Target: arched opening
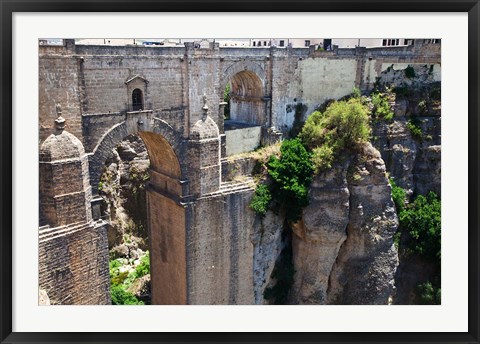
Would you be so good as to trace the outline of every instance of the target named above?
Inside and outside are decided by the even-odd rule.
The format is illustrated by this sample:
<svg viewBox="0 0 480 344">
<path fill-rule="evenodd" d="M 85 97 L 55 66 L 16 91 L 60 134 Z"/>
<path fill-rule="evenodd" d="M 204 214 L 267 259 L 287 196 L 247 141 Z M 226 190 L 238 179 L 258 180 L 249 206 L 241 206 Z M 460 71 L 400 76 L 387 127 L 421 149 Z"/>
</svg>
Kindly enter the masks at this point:
<svg viewBox="0 0 480 344">
<path fill-rule="evenodd" d="M 132 95 L 132 110 L 134 111 L 138 111 L 143 109 L 144 108 L 143 103 L 143 95 L 141 90 L 137 88 L 133 90 Z"/>
<path fill-rule="evenodd" d="M 101 206 L 101 218 L 107 222 L 108 247 L 109 253 L 110 287 L 111 298 L 114 305 L 131 304 L 150 304 L 151 302 L 148 222 L 146 200 L 146 187 L 150 178 L 150 162 L 146 148 L 141 139 L 135 135 L 129 135 L 114 148 L 105 163 L 98 187 L 99 196 L 103 199 Z"/>
<path fill-rule="evenodd" d="M 263 100 L 264 93 L 263 90 L 263 84 L 259 76 L 254 72 L 247 70 L 236 73 L 227 83 L 226 90 L 230 87 L 229 98 L 229 117 L 232 121 L 256 125 L 265 125 L 265 104 Z"/>
<path fill-rule="evenodd" d="M 179 203 L 182 194 L 180 165 L 173 148 L 162 135 L 151 132 L 142 132 L 137 135 L 129 135 L 113 149 L 111 156 L 107 158 L 103 173 L 99 183 L 99 195 L 105 199 L 102 209 L 103 219 L 109 223 L 109 246 L 112 304 L 136 304 L 140 301 L 146 304 L 186 304 L 186 264 L 185 241 L 185 208 Z"/>
<path fill-rule="evenodd" d="M 261 137 L 261 127 L 267 125 L 266 115 L 267 109 L 264 94 L 264 85 L 257 73 L 246 69 L 246 67 L 240 67 L 245 69 L 235 73 L 227 80 L 224 92 L 224 102 L 227 103 L 224 109 L 225 120 L 224 121 L 224 127 L 226 139 L 226 155 L 234 155 L 254 150 L 260 145 Z"/>
</svg>

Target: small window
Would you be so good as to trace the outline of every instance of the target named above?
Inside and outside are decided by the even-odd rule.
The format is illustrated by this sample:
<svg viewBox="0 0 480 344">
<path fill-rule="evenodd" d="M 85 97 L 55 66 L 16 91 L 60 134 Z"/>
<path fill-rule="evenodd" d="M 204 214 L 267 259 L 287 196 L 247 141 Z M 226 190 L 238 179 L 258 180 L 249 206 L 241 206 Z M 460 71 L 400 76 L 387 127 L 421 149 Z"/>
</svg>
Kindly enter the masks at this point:
<svg viewBox="0 0 480 344">
<path fill-rule="evenodd" d="M 310 40 L 305 40 L 305 47 L 309 47 L 310 45 Z"/>
<path fill-rule="evenodd" d="M 132 93 L 132 110 L 134 111 L 138 111 L 143 109 L 143 98 L 142 91 L 139 89 L 134 89 Z"/>
<path fill-rule="evenodd" d="M 282 47 L 284 47 L 284 40 L 280 40 L 279 42 L 279 46 Z"/>
<path fill-rule="evenodd" d="M 264 41 L 264 46 L 267 46 L 267 41 Z"/>
<path fill-rule="evenodd" d="M 256 42 L 254 40 L 253 42 L 253 46 L 255 47 L 256 46 Z"/>
<path fill-rule="evenodd" d="M 385 39 L 383 39 L 382 46 L 386 46 L 387 44 L 387 40 Z"/>
</svg>

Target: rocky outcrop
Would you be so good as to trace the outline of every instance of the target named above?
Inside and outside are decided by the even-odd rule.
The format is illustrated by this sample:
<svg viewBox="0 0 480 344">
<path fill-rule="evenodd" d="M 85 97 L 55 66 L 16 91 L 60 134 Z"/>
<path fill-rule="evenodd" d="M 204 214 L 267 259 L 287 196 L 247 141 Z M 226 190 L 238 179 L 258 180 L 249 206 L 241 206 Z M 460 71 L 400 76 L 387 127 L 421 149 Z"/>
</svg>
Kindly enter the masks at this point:
<svg viewBox="0 0 480 344">
<path fill-rule="evenodd" d="M 391 196 L 391 188 L 387 179 L 385 165 L 378 151 L 368 143 L 354 159 L 349 168 L 347 175 L 348 186 L 350 191 L 350 211 L 347 229 L 347 239 L 341 248 L 331 274 L 327 302 L 331 304 L 385 304 L 390 303 L 395 292 L 394 281 L 395 274 L 398 263 L 398 254 L 393 242 L 393 236 L 398 226 L 398 219 Z"/>
<path fill-rule="evenodd" d="M 390 94 L 392 100 L 391 104 L 395 115 L 392 122 L 378 121 L 373 125 L 373 143 L 380 152 L 390 174 L 394 179 L 397 185 L 407 190 L 409 195 L 426 194 L 430 191 L 434 191 L 437 195 L 441 196 L 441 115 L 440 82 L 435 81 L 433 69 L 426 65 L 424 66 L 415 66 L 413 76 L 408 78 L 403 70 L 388 69 L 384 72 L 378 82 L 378 87 Z"/>
<path fill-rule="evenodd" d="M 310 205 L 304 209 L 302 220 L 293 225 L 293 250 L 295 273 L 290 302 L 300 304 L 387 304 L 394 293 L 394 277 L 398 261 L 398 255 L 393 243 L 393 235 L 399 225 L 391 196 L 391 189 L 386 176 L 385 165 L 378 151 L 367 143 L 353 159 L 346 159 L 326 173 L 316 176 L 310 189 Z"/>
<path fill-rule="evenodd" d="M 350 193 L 348 189 L 346 175 L 348 162 L 338 165 L 327 172 L 316 177 L 310 188 L 310 204 L 304 209 L 302 219 L 291 227 L 294 233 L 292 240 L 294 268 L 295 268 L 294 283 L 290 299 L 293 304 L 326 304 L 328 285 L 332 268 L 336 260 L 341 246 L 347 238 L 346 229 L 348 222 L 350 205 L 349 201 Z"/>
</svg>

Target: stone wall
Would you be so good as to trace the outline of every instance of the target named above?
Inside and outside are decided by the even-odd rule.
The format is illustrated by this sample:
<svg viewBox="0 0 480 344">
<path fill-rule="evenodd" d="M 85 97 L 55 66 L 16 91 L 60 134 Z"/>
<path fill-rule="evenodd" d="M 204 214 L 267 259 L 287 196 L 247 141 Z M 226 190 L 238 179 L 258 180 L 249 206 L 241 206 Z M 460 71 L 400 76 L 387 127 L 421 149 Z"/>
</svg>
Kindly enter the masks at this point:
<svg viewBox="0 0 480 344">
<path fill-rule="evenodd" d="M 254 249 L 251 239 L 255 215 L 249 208 L 252 192 L 250 188 L 241 192 L 216 195 L 198 199 L 189 210 L 192 226 L 187 234 L 188 260 L 188 303 L 208 305 L 221 304 L 254 304 L 253 277 L 253 263 Z"/>
<path fill-rule="evenodd" d="M 187 304 L 186 268 L 185 219 L 185 208 L 173 200 L 166 196 L 154 188 L 150 187 L 147 191 L 147 199 L 150 247 L 152 304 Z"/>
<path fill-rule="evenodd" d="M 226 156 L 248 152 L 252 151 L 257 148 L 260 144 L 261 134 L 261 127 L 257 126 L 255 127 L 244 128 L 233 130 L 229 130 L 225 132 L 226 138 Z"/>
<path fill-rule="evenodd" d="M 210 115 L 223 133 L 220 105 L 227 82 L 250 80 L 253 87 L 242 91 L 241 108 L 253 110 L 241 116 L 254 123 L 284 129 L 292 125 L 295 113 L 287 110 L 302 102 L 307 108 L 306 115 L 328 99 L 337 99 L 350 93 L 355 85 L 364 90 L 371 89 L 383 70 L 391 65 L 434 64 L 434 75 L 440 77 L 440 44 L 417 45 L 405 47 L 338 49 L 326 52 L 302 48 L 221 48 L 212 44 L 207 48 L 196 49 L 189 43 L 184 47 L 101 46 L 70 45 L 63 47 L 40 46 L 39 65 L 40 105 L 40 140 L 44 140 L 48 133 L 55 104 L 60 103 L 64 109 L 64 116 L 69 122 L 69 131 L 79 138 L 89 151 L 96 145 L 83 139 L 91 133 L 82 131 L 82 115 L 103 115 L 86 120 L 96 126 L 106 126 L 110 118 L 131 110 L 132 90 L 139 87 L 143 92 L 145 109 L 154 111 L 155 115 L 167 121 L 186 138 L 190 132 L 190 128 L 199 120 L 202 113 L 202 95 L 207 95 Z M 247 98 L 254 99 L 251 103 Z"/>
<path fill-rule="evenodd" d="M 108 245 L 106 227 L 103 223 L 81 223 L 74 225 L 41 229 L 39 233 L 39 286 L 48 293 L 52 305 L 58 304 L 65 305 L 95 305 L 110 304 L 110 284 L 108 266 Z"/>
</svg>

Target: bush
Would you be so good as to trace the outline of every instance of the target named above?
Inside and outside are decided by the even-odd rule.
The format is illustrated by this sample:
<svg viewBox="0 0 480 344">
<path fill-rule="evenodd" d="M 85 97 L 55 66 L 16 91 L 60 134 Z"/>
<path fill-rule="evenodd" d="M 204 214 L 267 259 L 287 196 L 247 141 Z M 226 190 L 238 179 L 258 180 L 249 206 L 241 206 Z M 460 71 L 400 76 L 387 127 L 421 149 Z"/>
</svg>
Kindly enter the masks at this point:
<svg viewBox="0 0 480 344">
<path fill-rule="evenodd" d="M 410 118 L 407 123 L 407 127 L 410 131 L 413 137 L 419 140 L 422 140 L 423 138 L 423 133 L 421 128 L 419 127 L 418 122 L 417 120 Z"/>
<path fill-rule="evenodd" d="M 128 292 L 125 290 L 123 285 L 111 285 L 111 294 L 112 304 L 115 305 L 144 305 L 144 302 L 137 299 L 132 293 Z"/>
<path fill-rule="evenodd" d="M 404 71 L 406 77 L 411 79 L 412 78 L 416 77 L 414 76 L 416 75 L 413 67 L 409 65 Z"/>
<path fill-rule="evenodd" d="M 275 156 L 271 156 L 268 163 L 268 173 L 273 179 L 271 192 L 273 197 L 285 208 L 287 220 L 295 222 L 300 218 L 302 209 L 308 204 L 308 189 L 312 179 L 313 167 L 309 154 L 299 139 L 284 140 L 280 149 L 281 155 L 279 159 Z"/>
<path fill-rule="evenodd" d="M 360 98 L 361 96 L 361 92 L 359 88 L 355 87 L 354 86 L 352 93 L 352 98 Z"/>
<path fill-rule="evenodd" d="M 149 252 L 147 251 L 145 255 L 140 259 L 140 263 L 135 269 L 135 277 L 138 278 L 142 277 L 150 273 L 150 265 Z"/>
<path fill-rule="evenodd" d="M 405 206 L 406 198 L 406 191 L 402 188 L 396 185 L 396 184 L 393 179 L 394 178 L 389 178 L 389 180 L 392 190 L 392 198 L 396 206 L 397 212 L 398 213 L 399 213 L 404 210 Z"/>
<path fill-rule="evenodd" d="M 434 260 L 439 260 L 441 256 L 441 203 L 436 194 L 431 191 L 426 197 L 421 195 L 418 196 L 413 203 L 406 207 L 399 215 L 400 224 L 407 229 L 413 242 L 412 249 L 421 255 Z"/>
<path fill-rule="evenodd" d="M 369 111 L 359 98 L 351 98 L 351 100 L 334 102 L 330 104 L 323 114 L 318 111 L 312 113 L 306 122 L 302 131 L 299 135 L 304 144 L 313 150 L 313 160 L 316 173 L 327 168 L 329 168 L 339 153 L 346 149 L 355 149 L 358 144 L 368 141 L 371 130 L 369 124 Z"/>
<path fill-rule="evenodd" d="M 250 208 L 262 216 L 266 216 L 265 215 L 268 210 L 272 197 L 268 186 L 264 184 L 261 184 L 256 188 L 255 193 L 250 204 Z"/>
<path fill-rule="evenodd" d="M 426 282 L 417 286 L 417 290 L 418 300 L 420 304 L 429 305 L 436 305 L 441 304 L 441 289 L 434 286 L 430 282 Z"/>
<path fill-rule="evenodd" d="M 382 93 L 374 93 L 371 95 L 373 107 L 373 116 L 376 118 L 382 118 L 388 121 L 392 121 L 394 116 L 394 113 L 388 101 L 388 98 Z"/>
</svg>

